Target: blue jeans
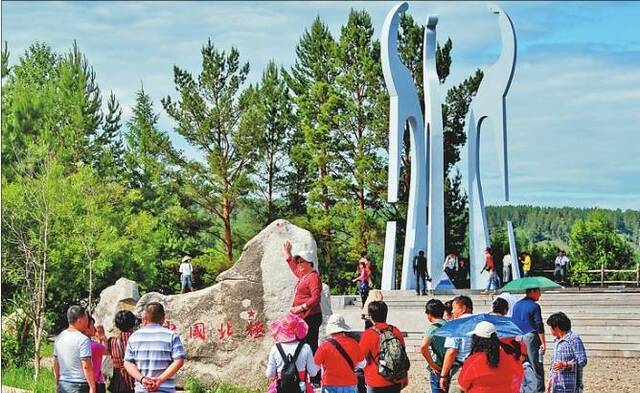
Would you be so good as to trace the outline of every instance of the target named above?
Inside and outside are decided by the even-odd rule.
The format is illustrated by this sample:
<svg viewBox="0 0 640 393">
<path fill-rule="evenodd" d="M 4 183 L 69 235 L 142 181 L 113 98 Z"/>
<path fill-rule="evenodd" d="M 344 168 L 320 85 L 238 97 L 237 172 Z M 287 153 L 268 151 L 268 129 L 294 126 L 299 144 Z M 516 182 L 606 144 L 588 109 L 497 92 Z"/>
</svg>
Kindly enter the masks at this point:
<svg viewBox="0 0 640 393">
<path fill-rule="evenodd" d="M 59 381 L 57 387 L 57 393 L 89 393 L 89 385 L 86 383 L 76 383 L 61 381 Z"/>
<path fill-rule="evenodd" d="M 440 387 L 440 374 L 432 371 L 429 371 L 429 377 L 430 381 L 431 393 L 446 393 Z"/>
<path fill-rule="evenodd" d="M 358 393 L 357 386 L 322 386 L 321 389 L 321 393 Z"/>
<path fill-rule="evenodd" d="M 500 285 L 499 280 L 497 273 L 494 270 L 490 272 L 490 275 L 486 290 L 490 290 L 492 286 L 492 284 L 495 285 L 494 289 L 498 289 Z"/>
<path fill-rule="evenodd" d="M 181 275 L 181 288 L 184 289 L 191 290 L 192 288 L 192 276 L 190 275 Z"/>
</svg>

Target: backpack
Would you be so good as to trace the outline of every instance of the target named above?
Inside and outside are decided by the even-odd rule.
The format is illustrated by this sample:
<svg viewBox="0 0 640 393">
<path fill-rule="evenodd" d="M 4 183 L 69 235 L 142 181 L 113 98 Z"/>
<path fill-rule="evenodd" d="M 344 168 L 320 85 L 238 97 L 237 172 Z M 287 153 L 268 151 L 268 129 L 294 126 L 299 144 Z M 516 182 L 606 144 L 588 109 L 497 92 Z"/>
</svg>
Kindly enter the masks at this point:
<svg viewBox="0 0 640 393">
<path fill-rule="evenodd" d="M 372 328 L 379 334 L 379 345 L 380 351 L 378 357 L 378 373 L 390 382 L 396 383 L 407 377 L 408 371 L 410 367 L 410 362 L 405 349 L 401 342 L 393 332 L 393 326 L 389 325 L 383 332 L 376 327 Z"/>
<path fill-rule="evenodd" d="M 286 355 L 281 344 L 277 342 L 276 346 L 284 362 L 284 366 L 276 385 L 276 389 L 277 393 L 299 393 L 303 392 L 301 389 L 301 382 L 296 365 L 297 358 L 305 342 L 299 342 L 293 355 Z"/>
</svg>

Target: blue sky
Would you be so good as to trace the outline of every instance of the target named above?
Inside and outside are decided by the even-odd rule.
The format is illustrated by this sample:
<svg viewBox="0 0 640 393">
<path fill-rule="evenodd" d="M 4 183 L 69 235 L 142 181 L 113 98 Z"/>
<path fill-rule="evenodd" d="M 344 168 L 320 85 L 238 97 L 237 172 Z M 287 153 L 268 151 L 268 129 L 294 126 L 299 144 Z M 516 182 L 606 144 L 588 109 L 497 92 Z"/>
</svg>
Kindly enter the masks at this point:
<svg viewBox="0 0 640 393">
<path fill-rule="evenodd" d="M 518 41 L 518 57 L 514 79 L 507 100 L 508 114 L 511 203 L 550 206 L 606 207 L 640 209 L 640 28 L 640 2 L 498 2 L 512 18 Z M 218 48 L 238 47 L 242 58 L 251 64 L 250 83 L 257 80 L 270 59 L 286 67 L 295 62 L 295 47 L 303 32 L 318 14 L 337 38 L 351 8 L 366 9 L 371 15 L 378 35 L 386 14 L 395 2 L 24 2 L 2 2 L 2 40 L 8 41 L 12 64 L 36 40 L 47 42 L 57 51 L 66 52 L 75 39 L 94 67 L 102 92 L 115 92 L 128 118 L 141 82 L 154 101 L 156 110 L 161 113 L 161 127 L 169 132 L 174 126 L 161 109 L 159 98 L 175 94 L 172 73 L 174 63 L 195 73 L 200 71 L 200 49 L 209 37 Z M 452 71 L 446 86 L 458 83 L 478 68 L 485 69 L 497 58 L 500 48 L 499 32 L 495 17 L 488 11 L 485 2 L 409 2 L 409 11 L 417 21 L 425 21 L 428 14 L 439 14 L 438 35 L 441 42 L 450 36 L 454 43 Z M 500 204 L 500 182 L 491 133 L 482 137 L 481 164 L 487 204 Z M 177 137 L 173 137 L 178 146 L 191 153 L 198 154 Z"/>
</svg>

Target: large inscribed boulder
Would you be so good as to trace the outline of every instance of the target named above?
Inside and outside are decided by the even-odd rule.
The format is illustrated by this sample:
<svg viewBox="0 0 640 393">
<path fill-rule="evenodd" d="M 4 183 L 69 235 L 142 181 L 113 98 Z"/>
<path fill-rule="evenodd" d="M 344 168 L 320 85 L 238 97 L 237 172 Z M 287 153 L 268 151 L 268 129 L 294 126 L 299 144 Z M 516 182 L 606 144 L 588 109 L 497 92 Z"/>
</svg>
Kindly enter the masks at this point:
<svg viewBox="0 0 640 393">
<path fill-rule="evenodd" d="M 188 355 L 185 365 L 178 375 L 178 385 L 189 373 L 204 384 L 219 381 L 251 387 L 261 387 L 266 381 L 264 374 L 268 352 L 273 343 L 268 328 L 268 322 L 279 317 L 291 307 L 296 280 L 282 256 L 281 248 L 284 241 L 288 239 L 293 243 L 293 255 L 304 249 L 316 252 L 316 244 L 311 233 L 283 220 L 276 220 L 247 243 L 242 254 L 233 267 L 217 276 L 219 283 L 211 287 L 185 294 L 167 296 L 157 293 L 149 293 L 140 298 L 134 310 L 140 317 L 145 304 L 154 300 L 165 305 L 166 317 L 165 326 L 175 331 L 180 335 Z"/>
</svg>

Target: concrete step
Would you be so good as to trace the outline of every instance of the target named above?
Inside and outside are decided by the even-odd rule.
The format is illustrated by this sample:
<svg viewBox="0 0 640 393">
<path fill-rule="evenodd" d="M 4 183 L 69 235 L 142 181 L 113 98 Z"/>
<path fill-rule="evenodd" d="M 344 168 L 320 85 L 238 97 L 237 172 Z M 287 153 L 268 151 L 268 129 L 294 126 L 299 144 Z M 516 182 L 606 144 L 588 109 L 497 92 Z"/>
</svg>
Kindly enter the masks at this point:
<svg viewBox="0 0 640 393">
<path fill-rule="evenodd" d="M 640 350 L 640 342 L 631 340 L 631 339 L 625 336 L 596 336 L 582 335 L 581 333 L 580 337 L 586 348 L 589 348 L 593 345 L 608 345 L 612 347 L 617 347 L 621 346 L 630 349 L 636 349 Z M 405 337 L 405 341 L 414 345 L 419 345 L 422 341 L 422 334 L 409 333 L 407 337 Z M 545 335 L 547 344 L 553 345 L 553 336 Z"/>
<path fill-rule="evenodd" d="M 576 291 L 562 290 L 557 292 L 545 291 L 540 303 L 545 321 L 553 312 L 563 311 L 571 318 L 573 330 L 581 336 L 590 357 L 640 358 L 640 291 Z M 410 353 L 419 357 L 419 346 L 422 339 L 422 333 L 427 325 L 424 313 L 424 303 L 433 296 L 416 296 L 414 291 L 383 291 L 384 300 L 389 306 L 388 321 L 407 334 L 406 339 Z M 363 329 L 364 324 L 360 316 L 360 303 L 355 296 L 334 297 L 334 312 L 342 314 L 355 331 Z M 489 312 L 494 296 L 470 293 L 476 312 Z M 547 345 L 551 350 L 553 343 L 553 337 L 547 333 Z M 444 301 L 451 299 L 452 294 L 434 296 Z"/>
</svg>

